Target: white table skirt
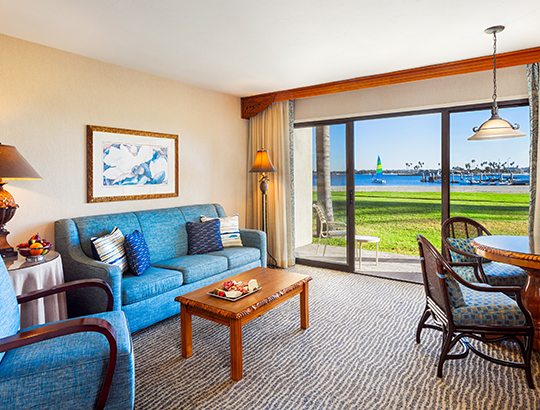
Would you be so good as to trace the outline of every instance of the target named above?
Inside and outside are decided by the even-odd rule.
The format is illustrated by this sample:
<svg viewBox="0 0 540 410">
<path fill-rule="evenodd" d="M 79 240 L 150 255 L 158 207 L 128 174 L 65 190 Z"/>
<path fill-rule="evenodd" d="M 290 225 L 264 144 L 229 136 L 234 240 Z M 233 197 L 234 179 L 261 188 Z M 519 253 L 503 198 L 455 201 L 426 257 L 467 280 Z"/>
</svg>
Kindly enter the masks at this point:
<svg viewBox="0 0 540 410">
<path fill-rule="evenodd" d="M 15 292 L 18 295 L 64 283 L 61 255 L 59 255 L 52 260 L 35 265 L 11 270 L 9 272 Z M 35 325 L 67 319 L 66 297 L 64 292 L 35 300 L 19 305 L 21 320 L 21 329 Z"/>
</svg>

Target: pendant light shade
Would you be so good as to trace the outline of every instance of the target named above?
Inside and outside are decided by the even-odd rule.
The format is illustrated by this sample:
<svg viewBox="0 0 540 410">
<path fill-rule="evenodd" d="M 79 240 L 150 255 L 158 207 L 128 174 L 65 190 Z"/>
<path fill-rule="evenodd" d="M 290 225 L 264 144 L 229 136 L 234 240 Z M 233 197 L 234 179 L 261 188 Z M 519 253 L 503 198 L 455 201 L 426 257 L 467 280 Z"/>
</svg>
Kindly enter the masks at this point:
<svg viewBox="0 0 540 410">
<path fill-rule="evenodd" d="M 493 52 L 493 85 L 494 89 L 493 93 L 492 114 L 491 118 L 479 127 L 474 127 L 472 131 L 476 134 L 467 139 L 472 141 L 477 140 L 492 140 L 519 137 L 525 136 L 525 134 L 519 131 L 519 125 L 517 124 L 512 125 L 511 123 L 499 117 L 498 112 L 497 99 L 496 68 L 496 34 L 504 30 L 505 26 L 493 26 L 485 30 L 485 34 L 493 34 L 494 41 Z"/>
</svg>

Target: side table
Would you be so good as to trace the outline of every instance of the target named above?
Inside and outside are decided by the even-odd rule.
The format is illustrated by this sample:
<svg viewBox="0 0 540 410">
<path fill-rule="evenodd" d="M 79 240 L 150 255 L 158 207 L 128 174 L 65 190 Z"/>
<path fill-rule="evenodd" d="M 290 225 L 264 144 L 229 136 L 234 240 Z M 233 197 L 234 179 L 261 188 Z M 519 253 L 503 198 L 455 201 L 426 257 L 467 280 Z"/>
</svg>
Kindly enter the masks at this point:
<svg viewBox="0 0 540 410">
<path fill-rule="evenodd" d="M 64 279 L 61 256 L 58 252 L 51 251 L 44 256 L 44 260 L 37 262 L 27 262 L 25 258 L 19 255 L 17 259 L 4 259 L 16 294 L 18 295 L 53 286 L 64 283 Z M 19 305 L 21 322 L 21 329 L 35 325 L 67 319 L 67 309 L 65 293 L 60 293 L 35 300 Z"/>
<path fill-rule="evenodd" d="M 359 264 L 359 268 L 360 270 L 362 266 L 361 262 L 362 254 L 362 243 L 376 243 L 376 265 L 378 265 L 378 245 L 380 241 L 379 237 L 364 235 L 355 235 L 356 246 L 358 255 Z"/>
</svg>

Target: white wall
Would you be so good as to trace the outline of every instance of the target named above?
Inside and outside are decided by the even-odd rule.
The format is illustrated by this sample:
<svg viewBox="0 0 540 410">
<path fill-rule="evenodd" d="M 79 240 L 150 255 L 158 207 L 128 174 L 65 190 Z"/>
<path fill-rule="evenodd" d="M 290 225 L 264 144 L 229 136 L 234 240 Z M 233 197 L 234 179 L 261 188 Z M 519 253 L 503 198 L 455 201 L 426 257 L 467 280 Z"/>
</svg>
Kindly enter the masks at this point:
<svg viewBox="0 0 540 410">
<path fill-rule="evenodd" d="M 245 216 L 247 173 L 247 142 L 248 122 L 240 118 L 240 98 L 203 89 L 6 36 L 0 34 L 0 143 L 15 146 L 43 178 L 39 181 L 10 181 L 5 187 L 12 193 L 20 207 L 6 227 L 11 233 L 7 239 L 13 247 L 37 232 L 51 242 L 54 238 L 54 220 L 69 217 L 214 202 L 222 204 L 228 214 L 240 213 L 242 222 Z M 180 197 L 174 198 L 89 204 L 86 200 L 86 124 L 173 134 L 179 134 Z"/>
<path fill-rule="evenodd" d="M 380 87 L 296 100 L 295 105 L 295 123 L 316 120 L 360 116 L 454 106 L 488 102 L 492 102 L 493 84 L 492 71 L 481 72 Z M 498 101 L 527 98 L 528 96 L 525 66 L 518 66 L 509 68 L 497 70 L 497 85 Z"/>
<path fill-rule="evenodd" d="M 312 243 L 313 231 L 312 224 L 313 182 L 313 171 L 312 157 L 313 145 L 312 128 L 305 128 L 295 129 L 294 136 L 294 169 L 295 203 L 295 246 L 300 247 L 304 245 Z"/>
</svg>

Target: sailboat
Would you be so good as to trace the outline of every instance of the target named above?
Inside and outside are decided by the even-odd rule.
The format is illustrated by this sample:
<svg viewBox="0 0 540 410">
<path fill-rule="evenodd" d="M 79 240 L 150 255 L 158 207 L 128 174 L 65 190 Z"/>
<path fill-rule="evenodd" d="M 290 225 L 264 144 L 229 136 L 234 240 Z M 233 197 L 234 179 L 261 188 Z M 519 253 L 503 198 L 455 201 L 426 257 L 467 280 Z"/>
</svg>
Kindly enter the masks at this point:
<svg viewBox="0 0 540 410">
<path fill-rule="evenodd" d="M 380 158 L 380 156 L 378 156 L 376 171 L 376 175 L 372 178 L 371 182 L 374 183 L 376 183 L 385 184 L 386 182 L 383 178 L 382 164 Z"/>
</svg>

